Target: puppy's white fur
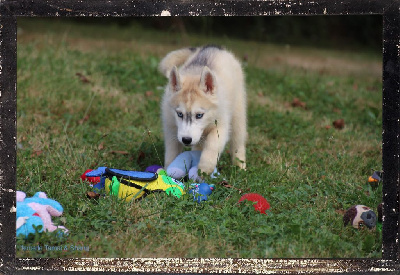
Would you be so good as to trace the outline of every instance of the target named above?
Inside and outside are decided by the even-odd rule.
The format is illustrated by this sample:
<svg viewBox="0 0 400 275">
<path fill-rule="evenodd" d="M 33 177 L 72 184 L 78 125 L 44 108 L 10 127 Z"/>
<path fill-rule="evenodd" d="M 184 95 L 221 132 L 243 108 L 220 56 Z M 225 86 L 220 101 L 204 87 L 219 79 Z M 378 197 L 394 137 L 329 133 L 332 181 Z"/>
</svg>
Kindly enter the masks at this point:
<svg viewBox="0 0 400 275">
<path fill-rule="evenodd" d="M 183 146 L 190 146 L 194 150 L 202 150 L 198 168 L 203 172 L 209 174 L 213 172 L 226 144 L 230 139 L 230 149 L 233 163 L 244 169 L 246 165 L 246 141 L 247 135 L 246 94 L 244 76 L 240 63 L 229 51 L 213 46 L 208 46 L 200 48 L 186 48 L 171 52 L 160 62 L 159 69 L 169 80 L 162 101 L 162 116 L 165 145 L 165 168 L 183 151 Z"/>
</svg>

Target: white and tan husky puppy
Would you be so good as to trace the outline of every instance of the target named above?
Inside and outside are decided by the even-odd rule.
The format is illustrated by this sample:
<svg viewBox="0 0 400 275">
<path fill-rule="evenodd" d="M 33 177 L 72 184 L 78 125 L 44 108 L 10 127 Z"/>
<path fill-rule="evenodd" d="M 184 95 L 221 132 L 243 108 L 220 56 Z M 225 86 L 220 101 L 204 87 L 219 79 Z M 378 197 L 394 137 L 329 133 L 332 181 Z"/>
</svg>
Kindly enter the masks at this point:
<svg viewBox="0 0 400 275">
<path fill-rule="evenodd" d="M 165 145 L 165 168 L 182 152 L 184 146 L 188 146 L 195 150 L 202 150 L 198 166 L 199 171 L 212 174 L 229 138 L 231 143 L 230 149 L 233 163 L 245 170 L 246 152 L 245 147 L 247 134 L 246 99 L 244 75 L 239 61 L 229 52 L 217 46 L 207 46 L 199 48 L 186 48 L 173 51 L 166 55 L 159 65 L 159 70 L 170 80 L 166 87 L 162 102 L 162 116 Z"/>
</svg>

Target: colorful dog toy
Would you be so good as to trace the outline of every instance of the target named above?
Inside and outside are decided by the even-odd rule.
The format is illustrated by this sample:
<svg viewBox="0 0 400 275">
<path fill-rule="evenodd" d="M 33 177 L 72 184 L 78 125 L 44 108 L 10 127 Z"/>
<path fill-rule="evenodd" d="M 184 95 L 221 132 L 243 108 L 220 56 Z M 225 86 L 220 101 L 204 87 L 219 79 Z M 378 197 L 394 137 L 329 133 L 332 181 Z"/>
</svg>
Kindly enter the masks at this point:
<svg viewBox="0 0 400 275">
<path fill-rule="evenodd" d="M 91 177 L 87 176 L 87 172 L 88 173 L 94 170 L 91 169 L 86 170 L 83 174 L 82 174 L 80 178 L 83 180 L 81 181 L 87 181 L 91 183 L 92 185 L 95 184 L 99 183 L 100 181 L 100 177 Z"/>
<path fill-rule="evenodd" d="M 238 203 L 242 202 L 242 201 L 246 200 L 254 202 L 258 202 L 257 203 L 253 205 L 254 209 L 262 214 L 268 215 L 264 212 L 270 208 L 270 205 L 266 199 L 262 196 L 256 193 L 249 193 L 244 195 L 239 199 Z"/>
<path fill-rule="evenodd" d="M 361 229 L 364 225 L 368 228 L 371 229 L 375 227 L 376 225 L 377 218 L 376 214 L 372 211 L 372 209 L 364 205 L 356 205 L 351 207 L 350 207 L 345 213 L 343 217 L 344 226 L 345 226 L 350 223 L 354 228 Z"/>
<path fill-rule="evenodd" d="M 377 184 L 382 181 L 382 172 L 376 171 L 374 171 L 372 175 L 368 178 L 368 182 L 371 184 Z"/>
<path fill-rule="evenodd" d="M 131 171 L 109 168 L 105 167 L 101 167 L 86 174 L 86 176 L 92 177 L 95 176 L 100 176 L 100 184 L 96 187 L 105 188 L 106 192 L 128 201 L 141 198 L 151 193 L 156 192 L 165 191 L 168 195 L 172 195 L 179 198 L 184 194 L 184 184 L 172 178 L 167 176 L 164 170 L 159 170 L 159 173 L 145 172 Z"/>
<path fill-rule="evenodd" d="M 202 183 L 198 184 L 194 184 L 191 186 L 195 187 L 189 190 L 189 194 L 193 194 L 193 200 L 199 202 L 208 200 L 208 196 L 211 194 L 215 187 L 213 184 Z"/>
<path fill-rule="evenodd" d="M 42 228 L 38 229 L 38 232 L 52 232 L 58 229 L 61 229 L 60 236 L 68 233 L 68 230 L 63 226 L 56 226 L 52 223 L 51 216 L 61 216 L 63 212 L 63 208 L 57 201 L 47 198 L 47 195 L 43 192 L 37 192 L 34 196 L 30 198 L 26 198 L 26 194 L 21 191 L 17 191 L 16 194 L 17 205 L 16 218 L 16 236 L 21 235 L 27 238 L 30 233 L 35 234 L 35 227 L 42 226 Z"/>
<path fill-rule="evenodd" d="M 157 173 L 160 169 L 163 169 L 163 167 L 159 165 L 150 165 L 152 166 L 148 166 L 145 170 L 147 172 Z"/>
<path fill-rule="evenodd" d="M 97 192 L 100 190 L 105 188 L 105 176 L 103 176 L 107 167 L 99 167 L 93 170 L 89 169 L 81 176 L 81 179 L 85 180 L 91 183 L 90 185 L 93 187 L 95 192 Z"/>
<path fill-rule="evenodd" d="M 166 171 L 169 176 L 178 179 L 184 178 L 187 174 L 190 180 L 191 179 L 195 181 L 200 181 L 201 177 L 198 174 L 198 169 L 197 167 L 200 161 L 201 151 L 185 151 L 176 157 L 172 163 L 167 167 Z M 215 178 L 218 174 L 216 167 L 211 176 Z"/>
</svg>

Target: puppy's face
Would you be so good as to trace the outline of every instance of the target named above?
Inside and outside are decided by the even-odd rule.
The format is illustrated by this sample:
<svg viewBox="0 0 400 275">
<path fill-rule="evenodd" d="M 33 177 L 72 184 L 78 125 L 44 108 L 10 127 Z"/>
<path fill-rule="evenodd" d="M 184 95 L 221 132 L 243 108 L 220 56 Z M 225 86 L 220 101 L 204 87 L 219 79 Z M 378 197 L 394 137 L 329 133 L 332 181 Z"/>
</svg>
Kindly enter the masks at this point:
<svg viewBox="0 0 400 275">
<path fill-rule="evenodd" d="M 208 128 L 215 123 L 216 101 L 215 92 L 215 82 L 213 77 L 208 69 L 205 69 L 208 76 L 203 76 L 204 70 L 202 76 L 193 76 L 191 75 L 180 77 L 175 67 L 171 72 L 170 81 L 170 85 L 169 89 L 172 94 L 171 98 L 170 105 L 174 114 L 177 127 L 178 128 L 177 135 L 178 140 L 185 146 L 193 146 L 198 145 Z"/>
</svg>

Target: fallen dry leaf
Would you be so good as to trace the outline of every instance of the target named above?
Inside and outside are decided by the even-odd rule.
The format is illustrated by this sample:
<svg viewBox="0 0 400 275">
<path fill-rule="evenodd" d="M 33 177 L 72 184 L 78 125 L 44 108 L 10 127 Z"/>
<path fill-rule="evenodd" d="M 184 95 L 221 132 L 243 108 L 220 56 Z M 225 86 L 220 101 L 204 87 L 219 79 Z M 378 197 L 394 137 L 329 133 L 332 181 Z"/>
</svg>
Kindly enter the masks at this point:
<svg viewBox="0 0 400 275">
<path fill-rule="evenodd" d="M 138 155 L 137 160 L 138 163 L 144 160 L 145 156 L 145 153 L 142 151 L 140 151 Z"/>
<path fill-rule="evenodd" d="M 78 121 L 79 124 L 83 124 L 85 121 L 89 120 L 90 116 L 88 115 L 85 116 L 85 117 Z"/>
<path fill-rule="evenodd" d="M 130 153 L 126 151 L 118 151 L 114 150 L 109 153 L 114 154 L 128 155 Z"/>
<path fill-rule="evenodd" d="M 327 86 L 330 87 L 334 85 L 335 84 L 334 81 L 329 81 L 328 83 L 327 81 Z"/>
<path fill-rule="evenodd" d="M 103 150 L 104 148 L 104 142 L 100 143 L 98 146 L 98 150 Z"/>
<path fill-rule="evenodd" d="M 31 155 L 31 157 L 39 156 L 44 152 L 41 150 L 37 150 L 39 151 L 34 151 Z"/>
<path fill-rule="evenodd" d="M 90 83 L 90 81 L 87 77 L 82 74 L 83 73 L 78 72 L 77 74 L 76 72 L 76 76 L 78 76 L 80 80 L 84 83 Z"/>
<path fill-rule="evenodd" d="M 224 180 L 218 183 L 219 184 L 223 186 L 223 187 L 230 188 L 234 189 L 239 191 L 239 193 L 243 193 L 243 192 L 242 190 L 231 185 L 226 181 Z"/>
<path fill-rule="evenodd" d="M 335 210 L 336 213 L 343 215 L 346 213 L 346 210 L 338 209 L 340 210 Z"/>
<path fill-rule="evenodd" d="M 337 119 L 339 120 L 335 120 L 333 123 L 333 126 L 337 129 L 343 129 L 345 125 L 344 119 Z"/>
<path fill-rule="evenodd" d="M 98 199 L 100 196 L 100 194 L 90 191 L 88 191 L 86 195 L 88 197 L 86 198 L 93 199 Z"/>
<path fill-rule="evenodd" d="M 297 107 L 306 108 L 306 103 L 301 101 L 299 98 L 294 98 L 291 104 L 292 107 Z"/>
</svg>

